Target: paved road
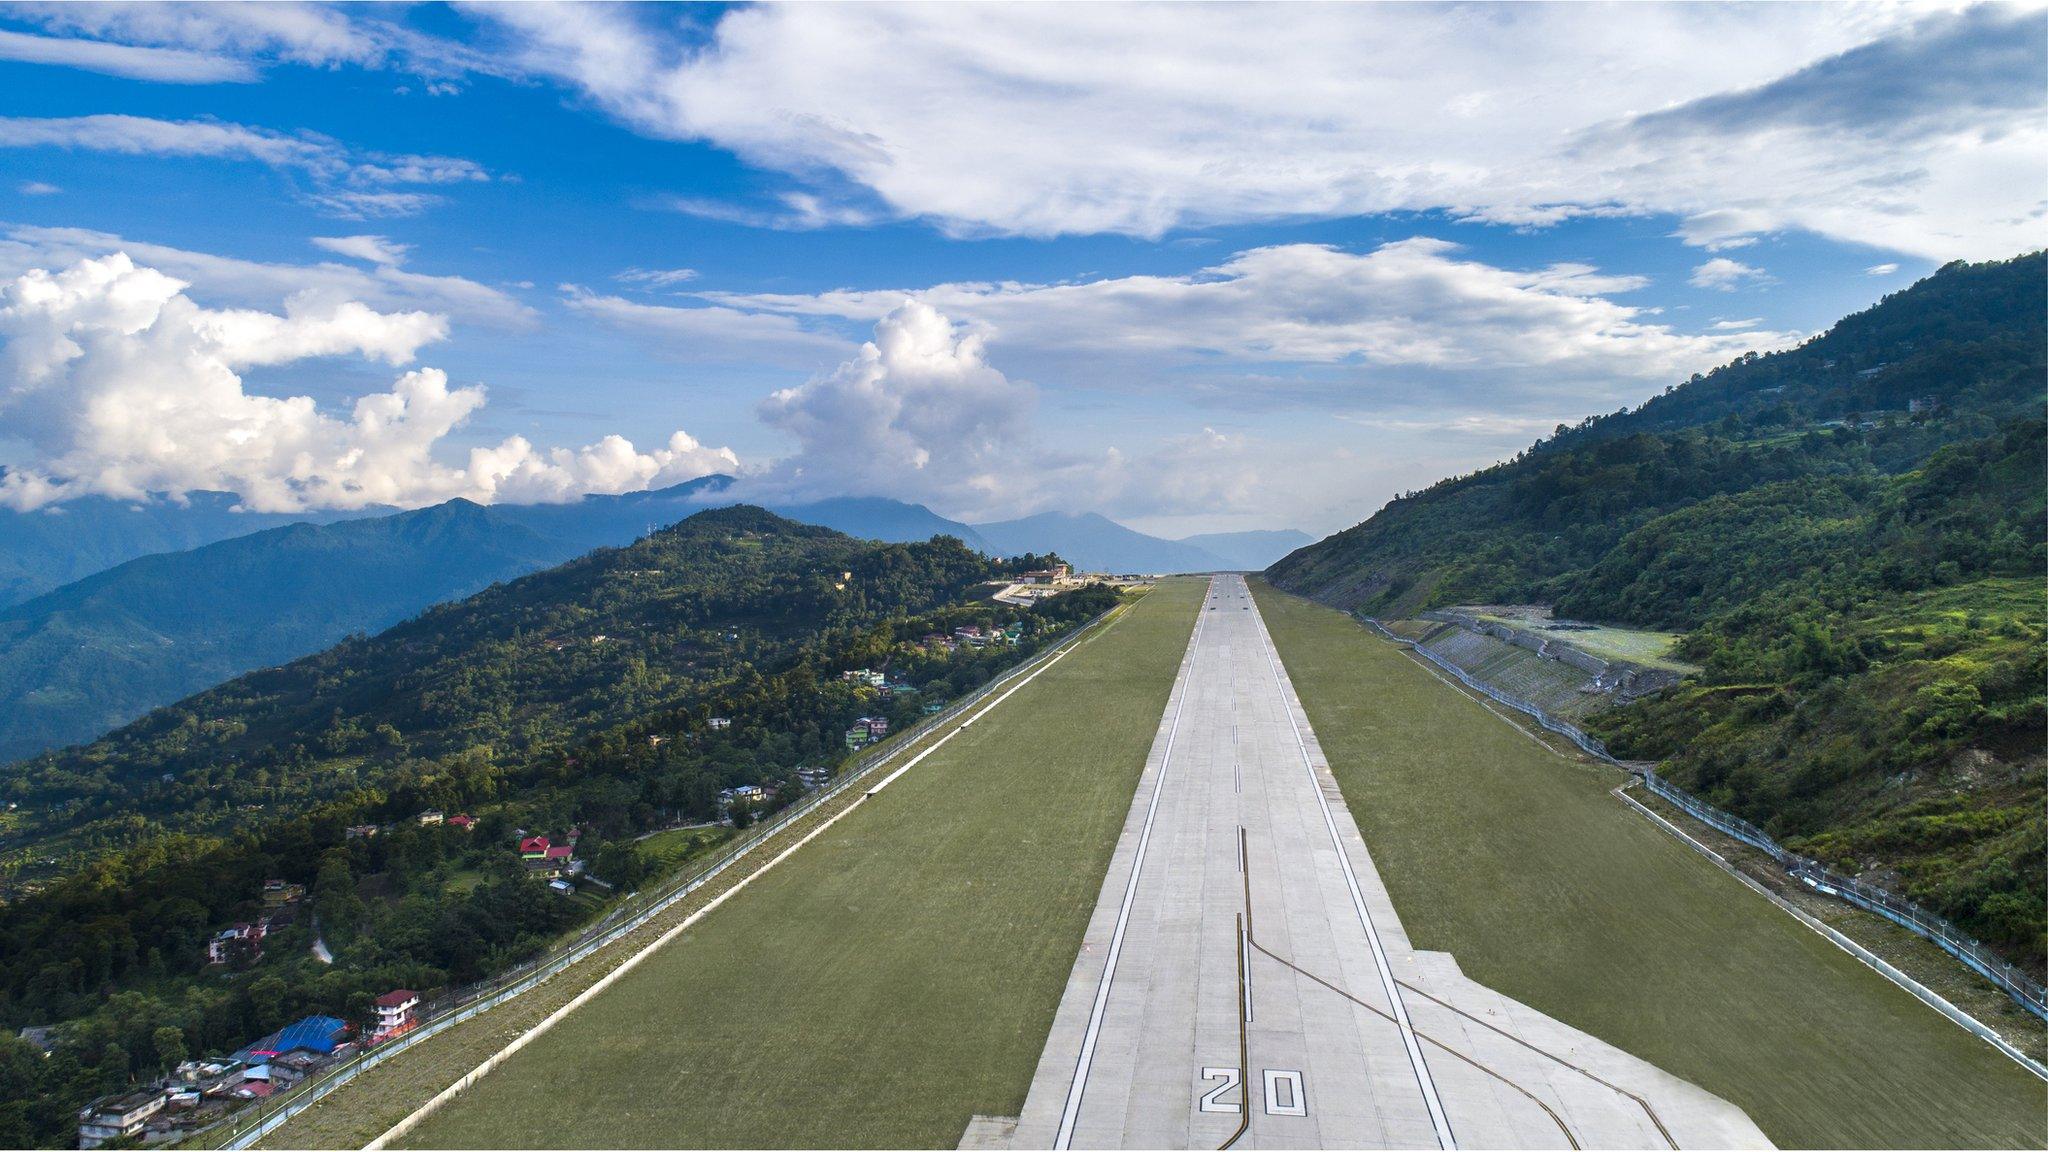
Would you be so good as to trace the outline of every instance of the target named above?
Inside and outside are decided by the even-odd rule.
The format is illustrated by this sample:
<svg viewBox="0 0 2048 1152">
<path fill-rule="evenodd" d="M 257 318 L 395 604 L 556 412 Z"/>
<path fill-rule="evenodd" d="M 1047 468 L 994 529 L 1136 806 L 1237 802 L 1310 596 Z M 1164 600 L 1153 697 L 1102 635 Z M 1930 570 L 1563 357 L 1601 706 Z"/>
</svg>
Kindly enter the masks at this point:
<svg viewBox="0 0 2048 1152">
<path fill-rule="evenodd" d="M 1219 576 L 1211 586 L 1021 1117 L 1013 1121 L 977 1117 L 963 1146 L 1086 1147 L 1767 1147 L 1769 1143 L 1737 1108 L 1463 978 L 1452 957 L 1411 948 L 1241 577 Z"/>
</svg>

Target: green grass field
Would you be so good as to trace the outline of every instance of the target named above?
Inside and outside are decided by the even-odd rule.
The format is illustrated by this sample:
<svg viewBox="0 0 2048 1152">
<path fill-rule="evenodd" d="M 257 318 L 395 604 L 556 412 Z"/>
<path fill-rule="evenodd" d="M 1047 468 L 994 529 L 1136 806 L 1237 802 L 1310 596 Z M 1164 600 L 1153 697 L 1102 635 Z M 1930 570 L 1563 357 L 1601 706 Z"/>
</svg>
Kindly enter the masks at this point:
<svg viewBox="0 0 2048 1152">
<path fill-rule="evenodd" d="M 2048 1144 L 2048 1086 L 1889 983 L 1609 795 L 1623 774 L 1554 755 L 1340 613 L 1254 583 L 1255 592 L 1289 672 L 1411 937 L 1418 947 L 1451 951 L 1470 976 L 1738 1103 L 1782 1147 L 2043 1147 Z"/>
<path fill-rule="evenodd" d="M 973 1112 L 1013 1115 L 1020 1109 L 1193 625 L 1201 583 L 1169 580 L 1063 661 L 423 1124 L 405 1143 L 420 1147 L 954 1146 Z"/>
<path fill-rule="evenodd" d="M 1697 672 L 1697 667 L 1672 658 L 1671 654 L 1680 638 L 1681 633 L 1630 629 L 1601 625 L 1576 628 L 1566 631 L 1551 631 L 1544 626 L 1551 622 L 1547 612 L 1485 611 L 1472 610 L 1483 618 L 1554 639 L 1600 657 L 1625 661 L 1682 672 Z"/>
<path fill-rule="evenodd" d="M 723 827 L 670 829 L 655 833 L 636 841 L 637 846 L 642 853 L 657 864 L 661 871 L 666 872 L 706 854 L 732 838 L 733 829 Z"/>
</svg>

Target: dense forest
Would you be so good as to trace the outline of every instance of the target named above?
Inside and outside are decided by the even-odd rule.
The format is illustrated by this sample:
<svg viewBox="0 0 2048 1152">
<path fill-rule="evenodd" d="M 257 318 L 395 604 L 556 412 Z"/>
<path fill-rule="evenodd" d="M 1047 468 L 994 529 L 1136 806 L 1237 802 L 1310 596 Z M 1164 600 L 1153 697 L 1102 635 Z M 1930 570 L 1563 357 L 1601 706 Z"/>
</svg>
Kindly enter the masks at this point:
<svg viewBox="0 0 2048 1152">
<path fill-rule="evenodd" d="M 1791 351 L 1745 357 L 1631 409 L 1564 427 L 1510 461 L 1395 500 L 1367 522 L 1293 554 L 1268 570 L 1276 585 L 1381 617 L 1465 603 L 1543 603 L 1570 617 L 1684 632 L 1679 654 L 1704 670 L 1673 693 L 1595 715 L 1590 726 L 1624 757 L 1665 760 L 1672 778 L 1811 854 L 1921 900 L 2038 972 L 2048 961 L 2048 827 L 2042 745 L 2048 733 L 2048 550 L 2044 404 L 2048 267 L 2039 253 L 2002 262 L 1952 265 Z"/>
<path fill-rule="evenodd" d="M 150 709 L 258 667 L 272 666 L 326 647 L 352 632 L 382 629 L 441 601 L 464 597 L 493 583 L 558 563 L 584 551 L 541 536 L 498 511 L 459 500 L 416 511 L 325 525 L 294 523 L 185 551 L 141 557 L 0 611 L 0 763 L 93 737 L 139 717 Z"/>
<path fill-rule="evenodd" d="M 82 859 L 165 830 L 216 833 L 256 818 L 274 819 L 363 787 L 383 787 L 406 766 L 454 752 L 483 749 L 499 762 L 528 762 L 622 719 L 666 710 L 704 685 L 730 682 L 815 646 L 844 643 L 882 621 L 955 601 L 1000 567 L 953 541 L 881 546 L 741 506 L 700 514 L 625 549 L 607 549 L 434 609 L 373 637 L 359 637 L 277 668 L 250 673 L 156 711 L 89 744 L 29 759 L 6 769 L 0 797 L 18 805 L 7 864 L 38 854 L 68 872 Z M 16 877 L 37 877 L 53 869 L 31 862 Z"/>
<path fill-rule="evenodd" d="M 850 754 L 843 735 L 856 716 L 881 716 L 900 730 L 1117 601 L 1107 588 L 1084 589 L 1021 610 L 976 597 L 975 585 L 1047 557 L 992 562 L 948 538 L 907 545 L 872 544 L 743 507 L 704 512 L 627 548 L 606 550 L 447 605 L 385 632 L 196 695 L 92 744 L 15 766 L 6 780 L 18 837 L 30 837 L 47 874 L 0 907 L 0 1021 L 9 1026 L 63 1024 L 48 1058 L 11 1035 L 0 1037 L 0 1146 L 65 1144 L 83 1101 L 163 1070 L 184 1054 L 228 1051 L 311 1011 L 363 1021 L 372 996 L 399 986 L 428 991 L 475 979 L 533 954 L 631 888 L 722 840 L 721 814 L 740 824 L 803 794 L 798 768 L 833 769 Z M 594 884 L 564 899 L 521 862 L 520 831 L 572 838 Z M 260 953 L 209 966 L 205 943 L 220 927 L 275 914 Z M 925 641 L 968 624 L 1007 629 L 1016 642 L 952 647 Z M 305 897 L 280 914 L 264 884 L 302 886 Z M 722 805 L 721 790 L 765 784 L 771 798 Z M 890 691 L 840 675 L 855 668 L 885 669 Z M 474 816 L 473 827 L 418 822 L 426 810 Z"/>
</svg>

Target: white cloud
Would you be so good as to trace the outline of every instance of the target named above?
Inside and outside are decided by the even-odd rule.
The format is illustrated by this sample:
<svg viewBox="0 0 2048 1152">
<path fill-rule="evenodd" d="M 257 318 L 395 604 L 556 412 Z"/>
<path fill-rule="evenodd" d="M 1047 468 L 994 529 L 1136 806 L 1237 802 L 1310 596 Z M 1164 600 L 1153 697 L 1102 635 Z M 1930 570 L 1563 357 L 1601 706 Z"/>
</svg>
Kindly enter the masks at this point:
<svg viewBox="0 0 2048 1152">
<path fill-rule="evenodd" d="M 1034 392 L 986 363 L 982 339 L 956 333 L 948 319 L 927 305 L 906 301 L 877 322 L 874 339 L 834 372 L 770 395 L 758 408 L 764 422 L 797 438 L 801 450 L 762 482 L 804 493 L 888 492 L 946 501 L 995 502 L 1006 484 L 1017 483 L 1016 467 L 1029 454 L 1022 441 L 1035 401 Z"/>
<path fill-rule="evenodd" d="M 1713 252 L 1750 247 L 1757 243 L 1760 234 L 1772 230 L 1777 220 L 1771 213 L 1752 209 L 1717 209 L 1691 215 L 1682 221 L 1675 235 L 1689 245 Z"/>
<path fill-rule="evenodd" d="M 311 237 L 311 243 L 325 250 L 380 266 L 395 266 L 403 264 L 410 250 L 410 245 L 394 242 L 381 235 L 355 235 L 340 237 Z"/>
<path fill-rule="evenodd" d="M 775 195 L 775 207 L 761 208 L 701 197 L 668 195 L 649 199 L 646 205 L 702 219 L 779 231 L 807 231 L 830 227 L 859 227 L 876 223 L 888 216 L 868 208 L 833 201 L 814 194 L 790 191 Z"/>
<path fill-rule="evenodd" d="M 96 40 L 47 37 L 0 29 L 0 59 L 71 67 L 111 75 L 158 82 L 190 84 L 255 81 L 258 72 L 244 62 L 181 49 L 123 45 Z"/>
<path fill-rule="evenodd" d="M 495 448 L 474 448 L 469 455 L 469 483 L 486 498 L 519 503 L 565 502 L 589 494 L 614 494 L 672 485 L 711 474 L 730 474 L 739 470 L 739 460 L 729 448 L 709 448 L 683 431 L 676 430 L 664 446 L 642 452 L 621 435 L 611 434 L 584 448 L 538 450 L 522 437 L 512 436 Z"/>
<path fill-rule="evenodd" d="M 335 218 L 350 220 L 363 220 L 417 216 L 442 202 L 442 197 L 430 193 L 385 191 L 377 192 L 343 189 L 311 194 L 305 198 Z"/>
<path fill-rule="evenodd" d="M 1715 257 L 1695 267 L 1688 282 L 1695 287 L 1730 292 L 1743 285 L 1769 282 L 1769 277 L 1763 270 L 1726 257 Z"/>
<path fill-rule="evenodd" d="M 504 32 L 513 64 L 572 83 L 617 118 L 653 137 L 707 140 L 790 177 L 817 199 L 808 211 L 770 212 L 691 202 L 683 209 L 787 227 L 872 213 L 928 219 L 957 234 L 1161 233 L 1176 226 L 1441 208 L 1465 217 L 1533 227 L 1589 212 L 1671 213 L 1700 244 L 1734 248 L 1761 233 L 1792 228 L 1935 258 L 2001 256 L 2037 244 L 2048 137 L 2041 44 L 2048 13 L 1991 5 L 1946 12 L 1893 6 L 1318 6 L 1275 11 L 1261 6 L 1074 7 L 1057 20 L 1000 5 L 765 5 L 726 12 L 703 46 L 635 8 L 504 5 L 484 11 Z"/>
<path fill-rule="evenodd" d="M 1132 514 L 1240 508 L 1257 482 L 1239 440 L 1208 431 L 1173 439 L 1133 461 L 1115 447 L 1098 454 L 1062 450 L 1046 443 L 1033 426 L 1037 390 L 989 365 L 982 336 L 959 330 L 945 315 L 918 301 L 903 301 L 876 322 L 873 339 L 834 371 L 768 396 L 758 408 L 761 420 L 797 440 L 797 452 L 743 477 L 738 493 L 745 498 L 814 498 L 851 494 L 883 494 L 930 504 L 949 514 L 983 520 L 1048 508 L 1105 508 Z"/>
<path fill-rule="evenodd" d="M 329 298 L 359 300 L 378 308 L 425 309 L 500 328 L 526 328 L 537 322 L 534 310 L 498 289 L 462 277 L 422 274 L 384 263 L 371 269 L 333 262 L 308 265 L 258 262 L 175 248 L 88 229 L 24 227 L 9 228 L 0 246 L 0 276 L 15 277 L 37 267 L 67 266 L 87 259 L 121 252 L 191 284 L 207 299 L 266 309 L 298 293 L 315 292 Z"/>
<path fill-rule="evenodd" d="M 40 181 L 28 181 L 18 185 L 18 190 L 22 195 L 37 196 L 43 196 L 60 194 L 63 190 L 56 185 Z"/>
<path fill-rule="evenodd" d="M 425 312 L 386 313 L 311 292 L 288 300 L 284 313 L 203 309 L 185 296 L 183 282 L 117 254 L 52 272 L 31 270 L 0 289 L 0 336 L 6 339 L 0 412 L 31 455 L 0 478 L 0 504 L 25 511 L 91 493 L 136 500 L 212 489 L 237 492 L 246 507 L 268 511 L 428 504 L 459 496 L 477 500 L 547 501 L 668 484 L 737 466 L 731 451 L 707 448 L 678 431 L 664 447 L 644 454 L 616 435 L 581 449 L 539 450 L 520 436 L 469 451 L 465 466 L 438 461 L 435 447 L 486 402 L 482 386 L 451 388 L 442 371 L 421 367 L 401 374 L 389 392 L 358 397 L 345 416 L 321 412 L 311 397 L 274 397 L 248 391 L 241 372 L 318 357 L 354 355 L 402 366 L 448 331 L 445 318 Z"/>
<path fill-rule="evenodd" d="M 630 268 L 614 275 L 613 279 L 620 282 L 656 288 L 671 287 L 698 278 L 698 271 L 688 268 L 654 269 Z"/>
<path fill-rule="evenodd" d="M 405 70 L 445 84 L 463 72 L 498 73 L 492 58 L 449 41 L 420 33 L 375 8 L 350 12 L 332 6 L 291 2 L 232 4 L 170 2 L 150 4 L 10 3 L 8 15 L 38 24 L 48 31 L 91 39 L 54 41 L 65 46 L 98 42 L 98 54 L 78 47 L 31 49 L 46 53 L 49 62 L 159 82 L 195 83 L 256 80 L 264 66 L 281 63 L 330 68 L 344 65 Z"/>
<path fill-rule="evenodd" d="M 1892 262 L 1888 262 L 1871 266 L 1865 269 L 1866 275 L 1877 277 L 1888 276 L 1896 273 L 1900 265 Z"/>
<path fill-rule="evenodd" d="M 1717 331 L 1743 331 L 1755 328 L 1763 322 L 1761 317 L 1718 320 L 1711 325 L 1711 329 Z"/>
<path fill-rule="evenodd" d="M 305 198 L 337 215 L 351 218 L 414 215 L 440 199 L 429 193 L 392 190 L 394 185 L 446 185 L 490 180 L 490 173 L 472 161 L 453 157 L 385 154 L 352 150 L 328 138 L 307 134 L 295 136 L 262 128 L 211 120 L 173 121 L 114 113 L 66 118 L 0 118 L 0 147 L 46 147 L 163 157 L 201 157 L 250 161 L 307 175 L 317 186 Z"/>
<path fill-rule="evenodd" d="M 252 160 L 277 167 L 297 167 L 326 177 L 344 174 L 348 165 L 334 144 L 232 123 L 200 120 L 174 121 L 128 115 L 106 114 L 64 118 L 0 117 L 0 147 L 49 146 L 133 155 L 196 156 Z"/>
<path fill-rule="evenodd" d="M 1520 382 L 1660 379 L 1681 376 L 1756 347 L 1780 344 L 1792 337 L 1779 333 L 1688 335 L 1655 320 L 1650 311 L 1607 298 L 1641 288 L 1645 281 L 1572 263 L 1517 271 L 1458 257 L 1455 244 L 1418 236 L 1357 254 L 1326 245 L 1294 244 L 1248 250 L 1186 276 L 1129 276 L 1061 284 L 949 283 L 918 290 L 840 291 L 811 295 L 705 293 L 714 303 L 745 311 L 875 320 L 909 295 L 960 319 L 983 326 L 1008 353 L 1113 354 L 1146 361 L 1343 364 L 1515 373 Z"/>
<path fill-rule="evenodd" d="M 692 360 L 741 360 L 807 367 L 826 357 L 844 355 L 850 344 L 845 340 L 806 328 L 791 316 L 717 306 L 682 308 L 646 304 L 616 296 L 600 295 L 575 285 L 563 285 L 565 304 L 572 310 L 613 328 L 638 334 L 668 353 Z"/>
</svg>

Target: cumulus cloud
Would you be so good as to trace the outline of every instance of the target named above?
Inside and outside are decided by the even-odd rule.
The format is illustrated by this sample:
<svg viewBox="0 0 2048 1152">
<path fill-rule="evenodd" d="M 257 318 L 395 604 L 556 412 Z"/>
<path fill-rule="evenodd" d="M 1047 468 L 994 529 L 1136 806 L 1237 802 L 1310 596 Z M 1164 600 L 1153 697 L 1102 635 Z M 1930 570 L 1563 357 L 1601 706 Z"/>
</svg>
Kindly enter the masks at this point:
<svg viewBox="0 0 2048 1152">
<path fill-rule="evenodd" d="M 1867 275 L 1875 277 L 1888 276 L 1897 272 L 1899 265 L 1894 262 L 1887 262 L 1871 266 L 1865 269 Z"/>
<path fill-rule="evenodd" d="M 410 250 L 410 245 L 394 242 L 381 235 L 355 235 L 340 237 L 315 237 L 310 240 L 315 246 L 334 253 L 381 266 L 395 266 L 403 264 Z"/>
<path fill-rule="evenodd" d="M 1342 363 L 1492 372 L 1516 371 L 1522 380 L 1645 380 L 1681 376 L 1748 350 L 1787 342 L 1790 333 L 1685 334 L 1660 321 L 1651 311 L 1608 298 L 1644 287 L 1646 280 L 1572 263 L 1516 271 L 1460 257 L 1456 244 L 1419 236 L 1358 254 L 1328 245 L 1292 244 L 1248 250 L 1185 276 L 1126 276 L 1061 284 L 949 283 L 912 291 L 838 291 L 812 295 L 707 293 L 708 300 L 737 310 L 869 320 L 879 318 L 908 295 L 988 330 L 991 339 L 1010 351 L 1124 356 L 1152 361 Z"/>
<path fill-rule="evenodd" d="M 834 372 L 770 395 L 758 409 L 764 422 L 795 437 L 802 448 L 772 478 L 801 491 L 916 491 L 920 496 L 993 500 L 1027 452 L 1021 442 L 1036 399 L 1030 387 L 1012 381 L 987 363 L 981 337 L 956 333 L 950 321 L 928 305 L 906 301 L 881 319 L 870 342 Z"/>
<path fill-rule="evenodd" d="M 835 370 L 766 397 L 757 411 L 764 422 L 796 439 L 796 452 L 742 478 L 740 494 L 748 498 L 805 498 L 872 493 L 925 502 L 953 515 L 981 519 L 1058 508 L 1111 508 L 1130 514 L 1240 508 L 1257 481 L 1240 441 L 1211 431 L 1171 440 L 1134 460 L 1115 448 L 1093 455 L 1047 445 L 1033 426 L 1037 390 L 990 365 L 982 335 L 962 331 L 929 304 L 906 299 L 879 319 L 871 341 Z"/>
<path fill-rule="evenodd" d="M 293 135 L 235 123 L 209 120 L 172 121 L 117 113 L 63 118 L 0 117 L 0 148 L 47 147 L 161 157 L 201 157 L 250 161 L 308 176 L 315 186 L 305 198 L 334 214 L 349 218 L 413 215 L 439 201 L 435 194 L 394 189 L 403 185 L 446 185 L 490 180 L 490 173 L 472 161 L 453 157 L 365 152 L 350 149 L 331 139 L 311 134 Z"/>
<path fill-rule="evenodd" d="M 1333 6 L 1290 9 L 1285 21 L 1256 6 L 1085 7 L 1054 21 L 998 5 L 750 6 L 723 14 L 706 38 L 629 7 L 500 6 L 483 11 L 504 36 L 508 62 L 575 86 L 618 119 L 653 137 L 707 140 L 790 177 L 814 202 L 765 211 L 693 201 L 682 209 L 780 227 L 887 216 L 928 219 L 957 234 L 1161 233 L 1181 226 L 1428 209 L 1520 226 L 1542 226 L 1585 213 L 1666 213 L 1685 219 L 1685 235 L 1708 247 L 1737 248 L 1760 233 L 1792 228 L 1935 258 L 2003 256 L 2038 243 L 2048 122 L 2043 116 L 2045 13 L 1992 4 L 1945 12 L 1889 6 Z"/>
<path fill-rule="evenodd" d="M 13 277 L 39 267 L 63 266 L 120 252 L 197 287 L 207 298 L 256 307 L 270 307 L 295 294 L 311 290 L 333 298 L 355 299 L 382 309 L 423 309 L 499 328 L 526 328 L 536 323 L 536 312 L 499 289 L 461 277 L 417 273 L 387 262 L 368 269 L 340 263 L 296 264 L 259 262 L 176 248 L 89 229 L 24 227 L 9 228 L 0 242 L 0 276 Z"/>
<path fill-rule="evenodd" d="M 1768 282 L 1769 277 L 1763 270 L 1726 257 L 1715 257 L 1695 267 L 1688 281 L 1692 286 L 1713 290 L 1731 292 L 1744 285 Z"/>
<path fill-rule="evenodd" d="M 22 195 L 37 196 L 57 195 L 63 191 L 60 187 L 46 182 L 38 181 L 28 181 L 18 185 L 18 190 Z"/>
<path fill-rule="evenodd" d="M 201 307 L 185 295 L 186 283 L 117 252 L 55 272 L 33 268 L 0 289 L 0 336 L 5 342 L 0 414 L 29 455 L 0 478 L 0 504 L 24 511 L 92 493 L 135 500 L 211 489 L 237 492 L 246 507 L 266 511 L 420 505 L 449 499 L 549 501 L 675 482 L 736 466 L 731 451 L 707 448 L 679 431 L 666 446 L 644 454 L 616 435 L 581 449 L 539 449 L 520 437 L 471 450 L 462 466 L 441 462 L 435 448 L 486 402 L 482 386 L 451 387 L 445 373 L 429 367 L 405 371 L 387 392 L 358 397 L 344 416 L 322 412 L 309 396 L 273 397 L 248 390 L 242 373 L 317 357 L 356 356 L 402 367 L 448 331 L 445 317 L 425 312 L 379 312 L 359 302 L 309 290 L 288 299 L 283 313 Z"/>
</svg>

